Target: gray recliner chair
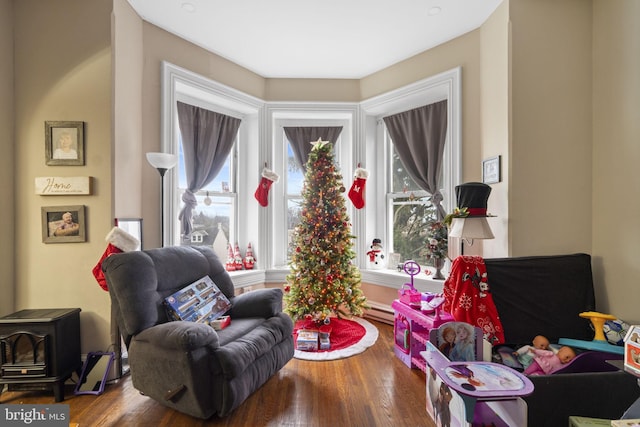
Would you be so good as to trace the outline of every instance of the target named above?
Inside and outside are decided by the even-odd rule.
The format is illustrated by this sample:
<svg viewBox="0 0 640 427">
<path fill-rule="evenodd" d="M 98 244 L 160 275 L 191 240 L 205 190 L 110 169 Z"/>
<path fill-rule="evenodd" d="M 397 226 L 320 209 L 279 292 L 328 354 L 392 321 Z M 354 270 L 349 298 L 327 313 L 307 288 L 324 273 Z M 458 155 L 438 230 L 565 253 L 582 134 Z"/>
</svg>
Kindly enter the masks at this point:
<svg viewBox="0 0 640 427">
<path fill-rule="evenodd" d="M 171 408 L 198 418 L 207 419 L 215 414 L 221 417 L 230 413 L 290 360 L 294 353 L 292 319 L 282 311 L 282 289 L 259 289 L 234 296 L 234 283 L 211 248 L 182 246 L 112 254 L 102 264 L 113 307 L 128 353 L 133 386 L 142 393 Z M 209 276 L 231 302 L 231 324 L 223 330 L 217 331 L 207 324 L 169 320 L 163 304 L 164 298 L 205 276 Z"/>
</svg>

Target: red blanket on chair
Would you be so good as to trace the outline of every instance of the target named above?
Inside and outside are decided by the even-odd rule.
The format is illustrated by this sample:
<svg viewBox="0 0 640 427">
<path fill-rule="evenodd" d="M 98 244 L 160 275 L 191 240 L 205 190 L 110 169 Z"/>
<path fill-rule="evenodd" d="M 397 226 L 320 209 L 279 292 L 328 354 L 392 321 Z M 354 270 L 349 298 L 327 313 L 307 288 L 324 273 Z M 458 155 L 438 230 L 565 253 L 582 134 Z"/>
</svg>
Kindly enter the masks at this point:
<svg viewBox="0 0 640 427">
<path fill-rule="evenodd" d="M 490 291 L 484 259 L 478 256 L 459 256 L 453 262 L 450 274 L 445 282 L 443 291 L 445 299 L 443 310 L 451 313 L 455 320 L 469 323 L 482 329 L 484 338 L 494 345 L 504 343 L 504 333 L 500 319 Z"/>
</svg>

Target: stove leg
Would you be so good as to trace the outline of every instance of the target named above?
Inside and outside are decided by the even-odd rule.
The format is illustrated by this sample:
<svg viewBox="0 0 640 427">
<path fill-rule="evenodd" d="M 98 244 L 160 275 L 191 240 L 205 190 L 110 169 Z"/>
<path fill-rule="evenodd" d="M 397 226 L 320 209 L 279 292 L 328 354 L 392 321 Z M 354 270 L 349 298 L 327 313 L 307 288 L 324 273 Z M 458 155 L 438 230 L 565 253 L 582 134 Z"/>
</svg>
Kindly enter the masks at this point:
<svg viewBox="0 0 640 427">
<path fill-rule="evenodd" d="M 57 382 L 53 384 L 53 389 L 55 400 L 56 403 L 61 402 L 64 400 L 64 382 Z"/>
</svg>

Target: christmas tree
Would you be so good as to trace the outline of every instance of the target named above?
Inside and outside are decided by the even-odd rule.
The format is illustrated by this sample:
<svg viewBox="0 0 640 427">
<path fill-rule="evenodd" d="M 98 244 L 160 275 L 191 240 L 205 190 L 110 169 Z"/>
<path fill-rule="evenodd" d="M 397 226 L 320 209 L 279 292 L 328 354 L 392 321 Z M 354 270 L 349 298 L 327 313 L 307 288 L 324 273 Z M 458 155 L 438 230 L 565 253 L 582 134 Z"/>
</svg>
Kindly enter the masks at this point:
<svg viewBox="0 0 640 427">
<path fill-rule="evenodd" d="M 304 185 L 302 193 L 303 198 L 300 223 L 298 224 L 293 242 L 293 252 L 285 292 L 285 310 L 294 320 L 303 319 L 311 319 L 320 324 L 329 324 L 331 314 L 341 317 L 347 315 L 361 315 L 366 307 L 366 300 L 360 288 L 360 272 L 352 261 L 356 256 L 351 244 L 354 237 L 351 233 L 350 220 L 346 212 L 342 177 L 334 164 L 332 144 L 319 140 L 314 145 L 307 162 Z"/>
</svg>

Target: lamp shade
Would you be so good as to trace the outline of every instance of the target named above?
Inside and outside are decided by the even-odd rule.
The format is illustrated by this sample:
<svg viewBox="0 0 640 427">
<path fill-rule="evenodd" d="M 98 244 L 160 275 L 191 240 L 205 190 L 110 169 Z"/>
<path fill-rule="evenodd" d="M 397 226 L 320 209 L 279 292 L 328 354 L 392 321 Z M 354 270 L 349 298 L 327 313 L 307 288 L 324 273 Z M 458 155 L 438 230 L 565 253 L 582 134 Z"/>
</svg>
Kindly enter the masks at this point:
<svg viewBox="0 0 640 427">
<path fill-rule="evenodd" d="M 151 165 L 157 169 L 163 169 L 167 170 L 173 168 L 177 164 L 178 158 L 176 155 L 168 153 L 156 152 L 145 153 L 148 161 Z"/>
<path fill-rule="evenodd" d="M 478 239 L 493 239 L 494 235 L 487 221 L 486 217 L 469 217 L 465 218 L 453 218 L 450 232 L 448 236 L 461 238 L 469 240 Z"/>
</svg>

